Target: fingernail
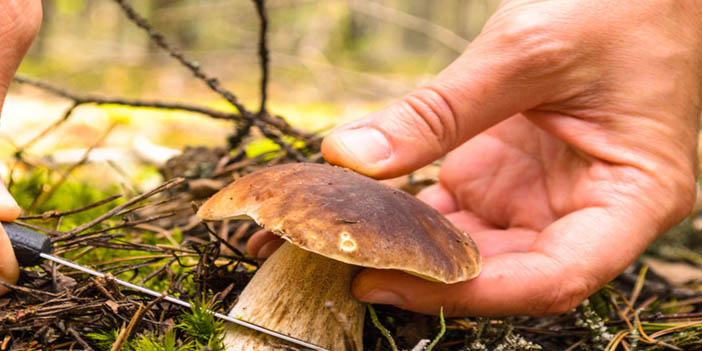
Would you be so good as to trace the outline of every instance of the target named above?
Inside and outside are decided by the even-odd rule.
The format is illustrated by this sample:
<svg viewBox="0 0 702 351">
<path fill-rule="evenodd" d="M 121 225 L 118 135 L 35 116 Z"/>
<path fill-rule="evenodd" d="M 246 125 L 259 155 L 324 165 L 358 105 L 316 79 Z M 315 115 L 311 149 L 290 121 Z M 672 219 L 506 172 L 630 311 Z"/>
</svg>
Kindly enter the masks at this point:
<svg viewBox="0 0 702 351">
<path fill-rule="evenodd" d="M 363 302 L 377 304 L 383 304 L 399 306 L 404 304 L 404 299 L 399 295 L 395 293 L 390 291 L 380 290 L 374 289 L 361 298 L 360 298 Z"/>
<path fill-rule="evenodd" d="M 359 162 L 367 164 L 375 164 L 389 158 L 391 154 L 391 147 L 389 142 L 385 136 L 378 130 L 371 128 L 364 127 L 362 128 L 343 130 L 332 135 L 345 150 L 344 151 L 354 156 Z"/>
</svg>

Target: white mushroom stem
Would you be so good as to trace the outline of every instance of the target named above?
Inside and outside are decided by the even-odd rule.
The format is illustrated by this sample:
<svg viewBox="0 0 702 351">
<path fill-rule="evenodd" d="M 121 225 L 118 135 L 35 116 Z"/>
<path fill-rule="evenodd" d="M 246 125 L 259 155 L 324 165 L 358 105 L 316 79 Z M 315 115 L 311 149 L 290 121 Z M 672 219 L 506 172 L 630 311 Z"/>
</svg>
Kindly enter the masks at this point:
<svg viewBox="0 0 702 351">
<path fill-rule="evenodd" d="M 229 315 L 335 351 L 349 351 L 362 350 L 362 332 L 365 307 L 351 295 L 350 287 L 352 278 L 359 268 L 299 248 L 287 242 L 267 259 L 244 290 Z M 226 324 L 224 345 L 231 351 L 246 351 L 291 350 L 285 342 L 252 330 L 230 324 Z"/>
</svg>

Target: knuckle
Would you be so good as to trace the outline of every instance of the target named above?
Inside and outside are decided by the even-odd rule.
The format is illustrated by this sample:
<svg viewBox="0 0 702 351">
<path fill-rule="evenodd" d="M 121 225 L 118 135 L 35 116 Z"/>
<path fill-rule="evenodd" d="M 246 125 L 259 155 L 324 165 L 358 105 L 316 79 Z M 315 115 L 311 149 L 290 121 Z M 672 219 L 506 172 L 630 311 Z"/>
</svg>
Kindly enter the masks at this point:
<svg viewBox="0 0 702 351">
<path fill-rule="evenodd" d="M 544 69 L 548 72 L 560 70 L 571 62 L 571 58 L 577 56 L 578 52 L 570 36 L 562 34 L 563 30 L 557 29 L 559 24 L 548 15 L 528 12 L 513 15 L 504 23 L 503 28 L 498 37 L 500 51 L 511 53 L 520 69 L 529 68 L 539 69 L 542 73 Z"/>
<path fill-rule="evenodd" d="M 448 99 L 437 89 L 429 87 L 423 87 L 402 99 L 402 104 L 407 113 L 413 117 L 415 128 L 419 128 L 421 133 L 437 142 L 443 146 L 454 144 L 457 139 L 456 132 L 456 121 L 454 112 Z"/>
</svg>

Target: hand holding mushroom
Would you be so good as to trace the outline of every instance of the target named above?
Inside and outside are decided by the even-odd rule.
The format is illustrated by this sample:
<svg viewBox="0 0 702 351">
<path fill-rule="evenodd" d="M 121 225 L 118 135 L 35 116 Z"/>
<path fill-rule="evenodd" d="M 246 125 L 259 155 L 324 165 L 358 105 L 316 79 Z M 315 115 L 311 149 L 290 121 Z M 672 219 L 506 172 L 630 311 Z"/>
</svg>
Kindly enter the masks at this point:
<svg viewBox="0 0 702 351">
<path fill-rule="evenodd" d="M 693 0 L 629 2 L 556 0 L 552 1 L 505 1 L 461 57 L 423 87 L 383 110 L 333 131 L 324 141 L 323 152 L 326 160 L 377 178 L 395 177 L 426 165 L 450 151 L 442 165 L 439 183 L 418 195 L 474 238 L 483 258 L 483 271 L 476 279 L 446 287 L 397 271 L 366 269 L 355 278 L 353 292 L 362 301 L 390 304 L 416 311 L 435 314 L 442 305 L 448 315 L 556 314 L 571 309 L 626 268 L 650 243 L 689 213 L 695 193 L 697 127 L 702 97 L 702 2 Z"/>
</svg>

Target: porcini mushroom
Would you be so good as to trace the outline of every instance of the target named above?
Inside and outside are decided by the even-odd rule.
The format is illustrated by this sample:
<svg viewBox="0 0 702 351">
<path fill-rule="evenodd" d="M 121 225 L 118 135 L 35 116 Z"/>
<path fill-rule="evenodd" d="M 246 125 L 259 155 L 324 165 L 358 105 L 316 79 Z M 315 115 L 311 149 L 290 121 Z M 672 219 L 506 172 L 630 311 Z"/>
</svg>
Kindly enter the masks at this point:
<svg viewBox="0 0 702 351">
<path fill-rule="evenodd" d="M 435 210 L 408 194 L 346 169 L 320 164 L 299 163 L 269 167 L 244 176 L 212 196 L 197 212 L 201 220 L 220 220 L 247 217 L 288 241 L 267 259 L 241 294 L 229 315 L 336 351 L 361 350 L 364 306 L 351 295 L 350 284 L 355 273 L 362 267 L 401 270 L 426 279 L 447 283 L 461 282 L 475 277 L 480 271 L 480 258 L 472 239 Z M 281 342 L 254 331 L 232 325 L 227 327 L 225 340 L 228 350 L 279 350 Z M 346 328 L 337 320 L 339 315 L 346 319 Z M 334 314 L 325 304 L 334 306 Z"/>
</svg>

